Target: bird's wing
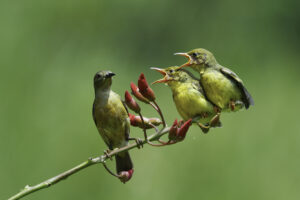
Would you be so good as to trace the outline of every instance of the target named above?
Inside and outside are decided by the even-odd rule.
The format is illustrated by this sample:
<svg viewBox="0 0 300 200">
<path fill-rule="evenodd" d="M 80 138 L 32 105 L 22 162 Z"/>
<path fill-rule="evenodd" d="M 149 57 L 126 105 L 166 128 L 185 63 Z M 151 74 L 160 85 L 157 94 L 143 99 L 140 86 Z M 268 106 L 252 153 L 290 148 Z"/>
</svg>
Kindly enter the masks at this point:
<svg viewBox="0 0 300 200">
<path fill-rule="evenodd" d="M 92 113 L 93 119 L 97 127 L 97 122 L 95 116 L 95 101 L 93 104 Z"/>
<path fill-rule="evenodd" d="M 234 72 L 227 68 L 223 67 L 220 70 L 221 73 L 228 78 L 234 82 L 237 86 L 241 92 L 242 96 L 242 100 L 245 105 L 246 109 L 249 108 L 250 105 L 254 105 L 254 101 L 250 94 L 245 87 L 242 81 Z"/>
<path fill-rule="evenodd" d="M 201 81 L 196 81 L 196 80 L 192 82 L 192 87 L 196 90 L 203 94 L 204 94 L 203 88 L 201 87 L 200 82 Z"/>
<path fill-rule="evenodd" d="M 98 127 L 96 118 L 95 114 L 96 116 L 96 112 L 95 108 L 96 110 L 95 101 L 93 104 L 92 113 L 93 119 L 98 130 Z M 112 145 L 106 141 L 109 141 L 104 139 L 103 140 L 109 148 L 110 149 L 112 149 Z"/>
<path fill-rule="evenodd" d="M 127 120 L 126 124 L 125 125 L 125 138 L 128 139 L 129 138 L 130 130 L 130 125 L 129 112 L 127 107 L 124 101 L 122 101 L 122 103 L 127 113 L 128 117 L 126 120 Z"/>
<path fill-rule="evenodd" d="M 122 103 L 126 111 L 128 116 L 129 116 L 129 112 L 127 107 L 125 103 L 126 102 L 122 100 Z"/>
<path fill-rule="evenodd" d="M 193 83 L 193 88 L 198 91 L 199 91 L 200 95 L 201 93 L 205 99 L 212 104 L 212 105 L 217 107 L 217 105 L 216 105 L 208 98 L 206 93 L 202 86 L 201 81 L 196 81 L 194 82 Z"/>
<path fill-rule="evenodd" d="M 128 141 L 129 138 L 130 132 L 130 125 L 129 118 L 125 119 L 128 120 L 125 125 L 125 137 Z"/>
</svg>

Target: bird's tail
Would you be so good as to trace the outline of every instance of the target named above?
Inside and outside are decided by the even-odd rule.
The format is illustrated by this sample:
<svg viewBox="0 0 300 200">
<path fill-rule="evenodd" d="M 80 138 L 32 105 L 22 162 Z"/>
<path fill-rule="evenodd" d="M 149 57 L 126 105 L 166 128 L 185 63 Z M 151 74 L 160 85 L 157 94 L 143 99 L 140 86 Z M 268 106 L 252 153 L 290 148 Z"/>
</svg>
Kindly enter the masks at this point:
<svg viewBox="0 0 300 200">
<path fill-rule="evenodd" d="M 115 156 L 116 162 L 116 169 L 118 174 L 123 171 L 128 171 L 132 169 L 133 169 L 133 164 L 130 157 L 129 152 L 123 152 Z"/>
</svg>

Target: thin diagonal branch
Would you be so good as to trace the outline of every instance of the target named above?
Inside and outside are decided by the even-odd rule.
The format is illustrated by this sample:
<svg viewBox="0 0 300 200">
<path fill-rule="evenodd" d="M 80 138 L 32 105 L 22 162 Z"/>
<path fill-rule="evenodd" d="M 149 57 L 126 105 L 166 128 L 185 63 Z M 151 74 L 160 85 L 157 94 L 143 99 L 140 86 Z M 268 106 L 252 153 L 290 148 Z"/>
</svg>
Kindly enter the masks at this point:
<svg viewBox="0 0 300 200">
<path fill-rule="evenodd" d="M 162 120 L 163 126 L 166 127 L 166 123 L 163 115 L 160 108 L 156 102 L 157 101 L 153 101 L 154 104 L 157 109 L 157 111 L 160 116 Z"/>
<path fill-rule="evenodd" d="M 110 152 L 106 155 L 102 155 L 94 158 L 90 158 L 86 161 L 78 165 L 73 168 L 66 171 L 58 175 L 51 178 L 36 185 L 32 186 L 27 185 L 27 186 L 18 193 L 15 195 L 9 198 L 8 200 L 16 200 L 26 196 L 31 193 L 47 188 L 59 182 L 80 171 L 86 168 L 95 164 L 101 163 L 105 163 L 105 162 L 107 158 L 115 156 L 115 155 L 124 151 L 128 151 L 137 147 L 138 147 L 138 143 L 133 143 L 118 149 L 116 149 Z M 159 131 L 159 132 L 155 133 L 148 137 L 149 142 L 150 141 L 154 141 L 159 139 L 160 137 L 169 132 L 170 128 L 166 127 Z M 148 143 L 147 142 L 146 140 L 142 140 L 143 145 L 144 144 Z"/>
</svg>

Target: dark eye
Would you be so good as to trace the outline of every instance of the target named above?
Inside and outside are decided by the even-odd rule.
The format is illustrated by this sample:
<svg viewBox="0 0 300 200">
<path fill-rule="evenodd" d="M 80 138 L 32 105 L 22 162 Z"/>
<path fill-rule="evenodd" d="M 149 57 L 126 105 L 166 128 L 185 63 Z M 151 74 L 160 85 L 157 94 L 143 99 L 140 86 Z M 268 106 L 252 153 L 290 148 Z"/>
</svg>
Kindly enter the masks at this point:
<svg viewBox="0 0 300 200">
<path fill-rule="evenodd" d="M 96 80 L 100 79 L 101 75 L 100 74 L 96 74 L 95 76 L 95 80 Z"/>
<path fill-rule="evenodd" d="M 198 54 L 194 52 L 195 53 L 192 53 L 193 58 L 194 57 L 197 57 L 198 55 Z"/>
<path fill-rule="evenodd" d="M 175 71 L 171 69 L 171 70 L 168 71 L 171 73 L 173 73 Z"/>
</svg>

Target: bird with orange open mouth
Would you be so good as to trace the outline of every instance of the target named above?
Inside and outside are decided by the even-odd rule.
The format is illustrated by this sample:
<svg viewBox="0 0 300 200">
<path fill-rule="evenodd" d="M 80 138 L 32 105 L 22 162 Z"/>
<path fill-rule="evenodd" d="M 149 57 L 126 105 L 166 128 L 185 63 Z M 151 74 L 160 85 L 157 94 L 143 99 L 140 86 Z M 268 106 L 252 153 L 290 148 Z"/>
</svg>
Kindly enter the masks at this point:
<svg viewBox="0 0 300 200">
<path fill-rule="evenodd" d="M 248 109 L 250 105 L 254 105 L 254 102 L 250 94 L 244 85 L 243 81 L 233 72 L 229 69 L 222 66 L 217 62 L 213 54 L 209 51 L 205 49 L 199 48 L 190 51 L 186 53 L 175 53 L 175 55 L 180 55 L 188 58 L 188 62 L 179 67 L 181 68 L 186 67 L 190 67 L 194 70 L 200 73 L 200 83 L 202 86 L 208 100 L 214 104 L 220 110 L 232 111 L 236 111 L 244 107 Z"/>
<path fill-rule="evenodd" d="M 221 127 L 221 123 L 219 119 L 220 115 L 211 103 L 206 99 L 201 86 L 198 79 L 197 79 L 189 72 L 185 70 L 181 69 L 177 66 L 173 66 L 163 69 L 152 67 L 152 69 L 158 72 L 163 75 L 163 78 L 155 81 L 151 84 L 160 83 L 164 83 L 168 85 L 171 89 L 173 94 L 173 100 L 175 103 L 178 112 L 185 121 L 189 119 L 193 119 L 193 123 L 197 123 L 204 133 L 207 133 L 211 127 Z"/>
</svg>

